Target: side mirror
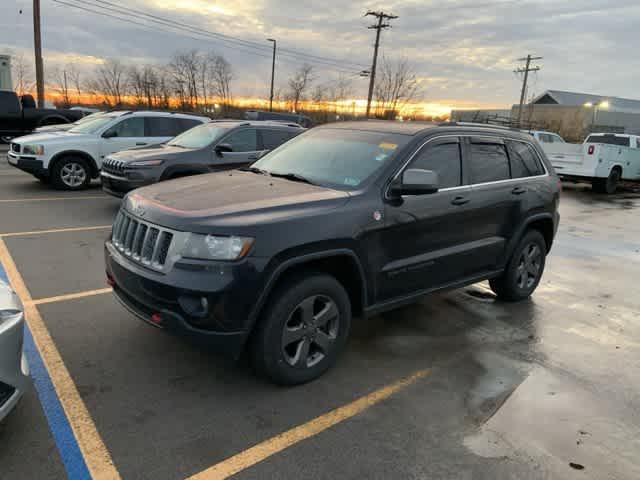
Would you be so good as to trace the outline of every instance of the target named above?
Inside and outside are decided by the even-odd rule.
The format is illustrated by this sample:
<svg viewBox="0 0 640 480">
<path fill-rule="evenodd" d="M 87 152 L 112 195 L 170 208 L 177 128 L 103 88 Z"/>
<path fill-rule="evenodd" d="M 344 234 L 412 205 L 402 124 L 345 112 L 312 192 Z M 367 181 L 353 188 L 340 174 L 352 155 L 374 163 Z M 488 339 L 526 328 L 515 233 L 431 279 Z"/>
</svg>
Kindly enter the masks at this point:
<svg viewBox="0 0 640 480">
<path fill-rule="evenodd" d="M 214 150 L 218 155 L 222 155 L 224 153 L 234 152 L 233 151 L 232 145 L 227 143 L 222 143 L 215 146 Z"/>
<path fill-rule="evenodd" d="M 115 130 L 107 130 L 107 131 L 103 133 L 102 137 L 105 138 L 112 138 L 117 137 L 117 131 Z"/>
<path fill-rule="evenodd" d="M 398 197 L 402 195 L 420 195 L 436 193 L 439 188 L 439 181 L 438 174 L 432 170 L 414 169 L 408 169 L 403 172 L 402 176 L 395 180 L 391 185 L 391 192 L 394 196 Z"/>
</svg>

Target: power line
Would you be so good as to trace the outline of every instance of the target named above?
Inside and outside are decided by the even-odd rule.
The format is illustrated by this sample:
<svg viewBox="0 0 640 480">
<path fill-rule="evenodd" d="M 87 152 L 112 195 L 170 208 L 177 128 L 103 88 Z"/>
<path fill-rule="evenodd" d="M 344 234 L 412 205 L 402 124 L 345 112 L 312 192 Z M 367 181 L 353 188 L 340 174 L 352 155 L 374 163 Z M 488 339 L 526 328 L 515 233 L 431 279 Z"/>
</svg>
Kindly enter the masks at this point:
<svg viewBox="0 0 640 480">
<path fill-rule="evenodd" d="M 105 0 L 70 0 L 74 2 L 91 6 L 111 13 L 102 12 L 58 0 L 51 1 L 96 14 L 102 15 L 141 26 L 149 26 L 113 14 L 130 16 L 140 20 L 150 22 L 174 29 L 212 38 L 219 42 L 226 43 L 228 48 L 234 48 L 241 51 L 254 54 L 259 53 L 264 57 L 270 56 L 270 50 L 267 46 L 251 41 L 245 40 L 211 31 L 181 22 L 146 13 L 129 7 L 125 7 Z M 325 68 L 329 67 L 337 71 L 344 71 L 353 72 L 349 68 L 357 69 L 362 65 L 344 63 L 328 58 L 281 48 L 280 54 L 295 60 L 303 59 L 308 63 L 315 64 Z"/>
<path fill-rule="evenodd" d="M 526 93 L 527 88 L 527 84 L 529 72 L 534 72 L 538 71 L 542 68 L 539 66 L 532 67 L 531 64 L 532 61 L 540 60 L 544 57 L 535 57 L 528 53 L 527 57 L 521 58 L 517 60 L 520 62 L 526 62 L 524 67 L 519 68 L 513 71 L 517 74 L 520 73 L 524 73 L 522 88 L 519 106 L 518 115 L 518 125 L 520 125 L 522 121 L 523 109 Z"/>
<path fill-rule="evenodd" d="M 370 72 L 370 80 L 366 112 L 366 117 L 369 117 L 375 82 L 375 78 L 377 65 L 377 61 L 380 39 L 380 34 L 383 29 L 391 28 L 390 23 L 382 23 L 388 20 L 399 18 L 397 16 L 385 13 L 382 11 L 374 11 L 368 10 L 365 16 L 373 16 L 378 19 L 377 23 L 368 27 L 368 29 L 376 29 L 376 38 L 372 66 Z"/>
</svg>

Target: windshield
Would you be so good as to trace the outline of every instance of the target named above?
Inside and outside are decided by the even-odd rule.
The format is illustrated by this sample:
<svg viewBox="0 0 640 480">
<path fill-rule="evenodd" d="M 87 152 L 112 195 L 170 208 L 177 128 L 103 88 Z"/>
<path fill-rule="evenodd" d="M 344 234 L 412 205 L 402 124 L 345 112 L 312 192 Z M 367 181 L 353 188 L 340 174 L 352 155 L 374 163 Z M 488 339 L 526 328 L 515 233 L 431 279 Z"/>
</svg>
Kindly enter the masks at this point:
<svg viewBox="0 0 640 480">
<path fill-rule="evenodd" d="M 621 137 L 613 135 L 590 135 L 587 139 L 585 143 L 595 143 L 625 146 L 630 147 L 630 137 Z"/>
<path fill-rule="evenodd" d="M 97 133 L 100 129 L 108 124 L 114 120 L 114 117 L 110 116 L 99 116 L 84 122 L 79 123 L 68 131 L 74 133 L 92 134 Z"/>
<path fill-rule="evenodd" d="M 253 164 L 255 168 L 272 174 L 283 175 L 291 174 L 306 179 L 315 184 L 340 188 L 355 189 L 393 158 L 397 151 L 409 141 L 411 137 L 403 135 L 363 131 L 335 129 L 320 129 L 310 131 L 291 140 Z"/>
<path fill-rule="evenodd" d="M 168 145 L 192 149 L 199 149 L 208 146 L 227 132 L 229 128 L 214 124 L 204 124 L 193 128 L 182 133 L 169 142 Z"/>
</svg>

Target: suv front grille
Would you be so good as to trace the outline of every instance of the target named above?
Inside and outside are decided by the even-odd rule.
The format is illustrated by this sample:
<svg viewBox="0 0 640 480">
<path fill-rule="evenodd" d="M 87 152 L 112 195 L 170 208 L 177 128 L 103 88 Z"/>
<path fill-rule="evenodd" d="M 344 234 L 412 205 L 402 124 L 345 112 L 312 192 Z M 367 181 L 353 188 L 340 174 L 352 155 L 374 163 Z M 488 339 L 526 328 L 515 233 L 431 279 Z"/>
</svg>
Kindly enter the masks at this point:
<svg viewBox="0 0 640 480">
<path fill-rule="evenodd" d="M 173 238 L 173 233 L 158 226 L 138 220 L 122 210 L 118 214 L 113 225 L 112 243 L 122 254 L 136 262 L 156 270 L 163 270 Z"/>
<path fill-rule="evenodd" d="M 11 144 L 11 151 L 15 153 L 20 153 L 21 149 L 21 148 L 20 144 L 12 143 Z"/>
<path fill-rule="evenodd" d="M 126 164 L 124 161 L 107 158 L 102 165 L 102 170 L 108 173 L 119 176 L 123 176 L 124 174 Z"/>
</svg>

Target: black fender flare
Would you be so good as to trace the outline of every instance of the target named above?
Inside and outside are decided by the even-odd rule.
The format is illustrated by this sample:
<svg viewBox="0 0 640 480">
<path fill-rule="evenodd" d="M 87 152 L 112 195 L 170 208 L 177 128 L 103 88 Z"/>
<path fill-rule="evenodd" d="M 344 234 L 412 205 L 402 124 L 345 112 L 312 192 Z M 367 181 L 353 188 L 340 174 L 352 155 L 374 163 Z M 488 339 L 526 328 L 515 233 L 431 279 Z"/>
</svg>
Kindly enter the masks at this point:
<svg viewBox="0 0 640 480">
<path fill-rule="evenodd" d="M 294 256 L 285 260 L 278 265 L 270 275 L 260 295 L 249 316 L 246 327 L 246 332 L 251 332 L 256 323 L 261 312 L 274 288 L 286 272 L 297 266 L 316 260 L 335 257 L 346 256 L 350 257 L 357 269 L 360 282 L 360 292 L 363 309 L 368 303 L 368 298 L 366 278 L 364 269 L 361 261 L 357 254 L 352 250 L 347 248 L 338 248 Z"/>
<path fill-rule="evenodd" d="M 91 155 L 84 151 L 72 150 L 66 150 L 55 154 L 49 163 L 49 171 L 51 172 L 56 162 L 63 158 L 67 156 L 76 156 L 80 157 L 84 159 L 88 162 L 92 172 L 91 171 L 92 178 L 97 178 L 100 170 L 97 166 L 95 159 Z"/>
<path fill-rule="evenodd" d="M 553 224 L 553 215 L 548 212 L 544 212 L 531 215 L 522 221 L 516 232 L 508 243 L 505 251 L 504 262 L 505 266 L 509 261 L 514 251 L 529 226 L 535 222 L 542 220 L 549 221 Z"/>
</svg>

